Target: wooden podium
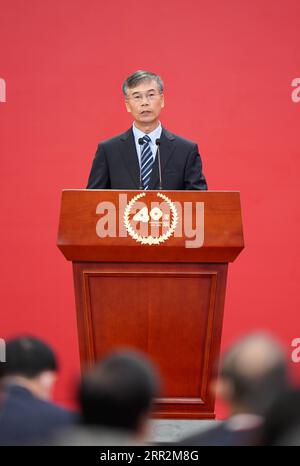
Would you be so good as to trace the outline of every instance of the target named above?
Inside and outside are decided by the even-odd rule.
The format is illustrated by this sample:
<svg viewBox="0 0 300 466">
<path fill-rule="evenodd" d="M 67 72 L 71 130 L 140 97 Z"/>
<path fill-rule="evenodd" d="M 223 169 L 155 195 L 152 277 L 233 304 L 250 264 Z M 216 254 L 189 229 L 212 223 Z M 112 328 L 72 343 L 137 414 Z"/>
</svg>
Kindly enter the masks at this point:
<svg viewBox="0 0 300 466">
<path fill-rule="evenodd" d="M 156 401 L 154 417 L 186 419 L 214 418 L 214 396 L 208 389 L 219 357 L 228 262 L 233 262 L 244 247 L 239 192 L 193 191 L 146 191 L 78 190 L 64 190 L 62 196 L 58 240 L 58 246 L 67 260 L 72 260 L 73 266 L 81 366 L 90 365 L 112 349 L 128 347 L 139 349 L 148 355 L 160 370 L 162 381 L 162 397 Z M 143 210 L 142 221 L 135 220 L 135 215 Z M 147 224 L 148 231 L 139 229 Z"/>
</svg>

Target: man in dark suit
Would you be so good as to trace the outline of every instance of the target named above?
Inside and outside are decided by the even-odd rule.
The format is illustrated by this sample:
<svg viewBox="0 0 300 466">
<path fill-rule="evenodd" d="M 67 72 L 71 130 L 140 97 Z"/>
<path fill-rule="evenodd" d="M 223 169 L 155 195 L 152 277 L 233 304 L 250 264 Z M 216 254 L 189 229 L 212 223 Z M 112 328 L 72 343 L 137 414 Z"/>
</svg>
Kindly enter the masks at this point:
<svg viewBox="0 0 300 466">
<path fill-rule="evenodd" d="M 175 135 L 163 128 L 159 120 L 160 111 L 164 106 L 163 83 L 158 75 L 144 71 L 137 71 L 128 77 L 123 85 L 123 90 L 127 111 L 131 113 L 134 119 L 132 128 L 120 135 L 99 144 L 93 163 L 88 182 L 87 189 L 134 189 L 195 190 L 206 190 L 207 186 L 205 178 L 202 172 L 202 164 L 198 149 L 197 144 Z M 158 151 L 158 146 L 160 150 L 160 158 Z"/>
<path fill-rule="evenodd" d="M 149 421 L 154 399 L 158 394 L 159 386 L 159 376 L 156 369 L 148 359 L 141 353 L 127 349 L 117 351 L 110 354 L 83 375 L 79 388 L 79 404 L 81 408 L 82 420 L 81 424 L 66 431 L 54 442 L 59 445 L 110 446 L 139 445 L 146 441 L 149 427 Z"/>
<path fill-rule="evenodd" d="M 22 337 L 8 341 L 6 345 L 6 362 L 1 363 L 1 389 L 2 395 L 0 409 L 0 445 L 34 445 L 44 443 L 58 430 L 70 425 L 76 421 L 75 415 L 55 405 L 49 401 L 53 386 L 56 379 L 57 365 L 56 358 L 51 348 L 40 340 L 30 337 Z"/>
</svg>

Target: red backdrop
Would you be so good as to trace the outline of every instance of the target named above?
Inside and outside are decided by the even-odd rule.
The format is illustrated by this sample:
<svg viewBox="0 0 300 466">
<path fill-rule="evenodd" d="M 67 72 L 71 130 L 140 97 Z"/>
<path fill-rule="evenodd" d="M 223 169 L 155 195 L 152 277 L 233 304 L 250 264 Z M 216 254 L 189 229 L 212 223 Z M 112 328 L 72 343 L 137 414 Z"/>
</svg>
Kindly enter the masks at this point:
<svg viewBox="0 0 300 466">
<path fill-rule="evenodd" d="M 49 341 L 59 353 L 62 371 L 56 392 L 58 402 L 70 403 L 73 378 L 79 373 L 79 362 L 71 264 L 66 262 L 55 245 L 61 192 L 63 188 L 85 187 L 97 143 L 128 128 L 132 121 L 123 104 L 121 85 L 126 76 L 137 69 L 146 69 L 161 74 L 165 82 L 166 105 L 161 120 L 169 130 L 198 142 L 210 189 L 241 190 L 246 249 L 230 268 L 222 344 L 224 348 L 240 335 L 255 329 L 267 329 L 276 335 L 291 353 L 291 340 L 300 336 L 299 319 L 299 178 L 299 137 L 300 103 L 292 99 L 292 81 L 300 75 L 299 41 L 300 31 L 300 4 L 298 0 L 221 0 L 213 2 L 194 0 L 167 0 L 150 2 L 89 0 L 0 0 L 0 77 L 6 81 L 6 102 L 0 102 L 1 196 L 0 234 L 1 252 L 1 316 L 0 337 L 5 338 L 23 332 L 33 333 Z M 295 365 L 295 372 L 300 374 L 300 366 Z M 218 404 L 217 415 L 223 415 Z"/>
</svg>

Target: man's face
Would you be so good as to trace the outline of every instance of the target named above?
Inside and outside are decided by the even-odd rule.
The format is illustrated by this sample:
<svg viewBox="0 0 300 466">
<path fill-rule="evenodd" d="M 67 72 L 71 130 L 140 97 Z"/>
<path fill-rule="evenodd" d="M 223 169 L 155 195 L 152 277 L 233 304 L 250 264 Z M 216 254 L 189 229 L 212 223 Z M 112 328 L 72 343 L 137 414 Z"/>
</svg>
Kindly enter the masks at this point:
<svg viewBox="0 0 300 466">
<path fill-rule="evenodd" d="M 153 80 L 143 82 L 134 88 L 128 89 L 128 94 L 125 100 L 127 111 L 131 113 L 135 121 L 143 125 L 151 124 L 157 121 L 162 108 L 164 107 L 164 98 L 163 94 L 160 94 L 158 84 Z"/>
</svg>

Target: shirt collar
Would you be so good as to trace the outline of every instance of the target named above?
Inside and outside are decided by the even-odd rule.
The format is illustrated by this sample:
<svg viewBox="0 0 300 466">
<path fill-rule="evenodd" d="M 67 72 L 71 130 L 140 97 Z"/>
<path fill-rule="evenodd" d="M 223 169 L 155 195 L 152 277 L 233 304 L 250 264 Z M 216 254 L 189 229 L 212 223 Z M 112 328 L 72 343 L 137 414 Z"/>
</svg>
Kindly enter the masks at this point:
<svg viewBox="0 0 300 466">
<path fill-rule="evenodd" d="M 161 135 L 162 130 L 162 126 L 160 122 L 159 121 L 159 125 L 151 132 L 147 134 L 150 138 L 152 143 L 155 144 L 156 139 L 159 139 Z M 135 126 L 134 122 L 132 127 L 134 136 L 136 140 L 137 140 L 142 137 L 145 136 L 146 133 L 143 132 Z"/>
</svg>

